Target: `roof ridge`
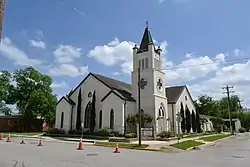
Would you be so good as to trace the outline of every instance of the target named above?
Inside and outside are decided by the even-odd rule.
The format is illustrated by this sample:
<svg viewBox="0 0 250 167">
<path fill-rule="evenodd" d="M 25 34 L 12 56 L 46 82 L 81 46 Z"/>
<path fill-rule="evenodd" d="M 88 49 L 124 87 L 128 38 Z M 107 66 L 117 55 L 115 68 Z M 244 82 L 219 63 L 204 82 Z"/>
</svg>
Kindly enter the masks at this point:
<svg viewBox="0 0 250 167">
<path fill-rule="evenodd" d="M 91 73 L 94 75 L 98 75 L 105 78 L 112 80 L 117 81 L 121 83 L 123 83 L 131 86 L 133 84 L 130 84 L 126 82 L 113 78 L 107 76 L 101 75 L 103 74 Z"/>
</svg>

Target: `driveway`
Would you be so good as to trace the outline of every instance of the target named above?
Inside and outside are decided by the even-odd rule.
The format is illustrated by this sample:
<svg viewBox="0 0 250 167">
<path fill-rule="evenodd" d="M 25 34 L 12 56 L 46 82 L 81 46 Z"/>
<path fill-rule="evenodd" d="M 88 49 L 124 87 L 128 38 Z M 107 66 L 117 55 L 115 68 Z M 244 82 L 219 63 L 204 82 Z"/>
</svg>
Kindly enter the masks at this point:
<svg viewBox="0 0 250 167">
<path fill-rule="evenodd" d="M 125 167 L 129 166 L 146 167 L 153 167 L 151 166 L 164 167 L 168 166 L 171 167 L 232 167 L 238 166 L 243 167 L 248 167 L 250 163 L 250 134 L 243 134 L 245 135 L 236 136 L 228 140 L 222 141 L 204 148 L 201 150 L 176 153 L 167 153 L 147 151 L 130 150 L 126 149 L 120 149 L 121 153 L 117 154 L 113 153 L 114 148 L 107 148 L 91 146 L 85 146 L 83 151 L 76 151 L 77 143 L 60 143 L 48 142 L 42 147 L 38 147 L 36 142 L 28 142 L 24 145 L 19 144 L 19 139 L 13 139 L 13 143 L 7 143 L 4 141 L 0 141 L 0 167 L 11 167 L 14 162 L 14 160 L 20 163 L 17 167 L 22 167 L 21 163 L 24 162 L 25 167 L 103 167 Z"/>
</svg>

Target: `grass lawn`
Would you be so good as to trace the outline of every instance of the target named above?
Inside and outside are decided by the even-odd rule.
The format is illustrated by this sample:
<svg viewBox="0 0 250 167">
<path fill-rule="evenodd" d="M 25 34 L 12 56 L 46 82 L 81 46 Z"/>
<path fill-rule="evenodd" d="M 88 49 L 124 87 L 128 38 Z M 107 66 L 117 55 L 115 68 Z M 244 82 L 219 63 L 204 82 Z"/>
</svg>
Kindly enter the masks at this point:
<svg viewBox="0 0 250 167">
<path fill-rule="evenodd" d="M 138 146 L 138 144 L 120 143 L 117 144 L 119 144 L 119 148 L 135 149 L 145 148 L 149 146 L 150 145 L 143 144 L 140 146 Z M 97 142 L 96 141 L 95 146 L 101 146 L 110 147 L 114 147 L 116 146 L 116 142 Z"/>
<path fill-rule="evenodd" d="M 231 136 L 231 134 L 221 134 L 217 135 L 211 136 L 200 138 L 200 140 L 201 140 L 209 142 L 211 142 L 221 139 Z"/>
<path fill-rule="evenodd" d="M 175 147 L 183 150 L 187 150 L 189 148 L 202 145 L 203 144 L 205 143 L 195 141 L 193 140 L 188 140 L 186 141 L 180 142 L 179 144 L 177 143 L 170 145 L 173 147 Z"/>
</svg>

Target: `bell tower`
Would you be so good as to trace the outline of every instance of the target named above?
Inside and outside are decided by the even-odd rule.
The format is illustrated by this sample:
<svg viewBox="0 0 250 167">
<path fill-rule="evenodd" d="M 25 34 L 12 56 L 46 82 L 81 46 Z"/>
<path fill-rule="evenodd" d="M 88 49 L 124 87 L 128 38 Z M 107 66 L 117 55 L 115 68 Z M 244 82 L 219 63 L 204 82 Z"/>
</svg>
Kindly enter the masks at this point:
<svg viewBox="0 0 250 167">
<path fill-rule="evenodd" d="M 140 88 L 140 92 L 141 110 L 145 113 L 150 114 L 153 118 L 153 127 L 154 125 L 157 133 L 163 130 L 167 130 L 167 122 L 168 118 L 167 105 L 167 101 L 165 89 L 165 74 L 162 68 L 162 50 L 159 46 L 156 50 L 148 25 L 147 21 L 144 31 L 142 39 L 139 48 L 136 44 L 133 48 L 133 69 L 131 77 L 132 83 L 132 94 L 136 101 L 136 111 L 138 111 L 138 103 L 139 99 L 138 94 L 138 86 L 139 80 L 141 84 Z M 139 70 L 140 72 L 140 79 L 138 75 Z"/>
</svg>

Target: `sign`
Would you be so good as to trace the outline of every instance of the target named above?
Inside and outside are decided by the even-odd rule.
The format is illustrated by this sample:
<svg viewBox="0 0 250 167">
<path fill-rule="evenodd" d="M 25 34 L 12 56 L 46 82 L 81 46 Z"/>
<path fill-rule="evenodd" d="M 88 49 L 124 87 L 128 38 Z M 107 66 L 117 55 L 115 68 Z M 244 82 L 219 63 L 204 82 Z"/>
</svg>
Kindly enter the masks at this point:
<svg viewBox="0 0 250 167">
<path fill-rule="evenodd" d="M 84 123 L 82 121 L 81 125 L 82 129 L 84 127 Z"/>
</svg>

